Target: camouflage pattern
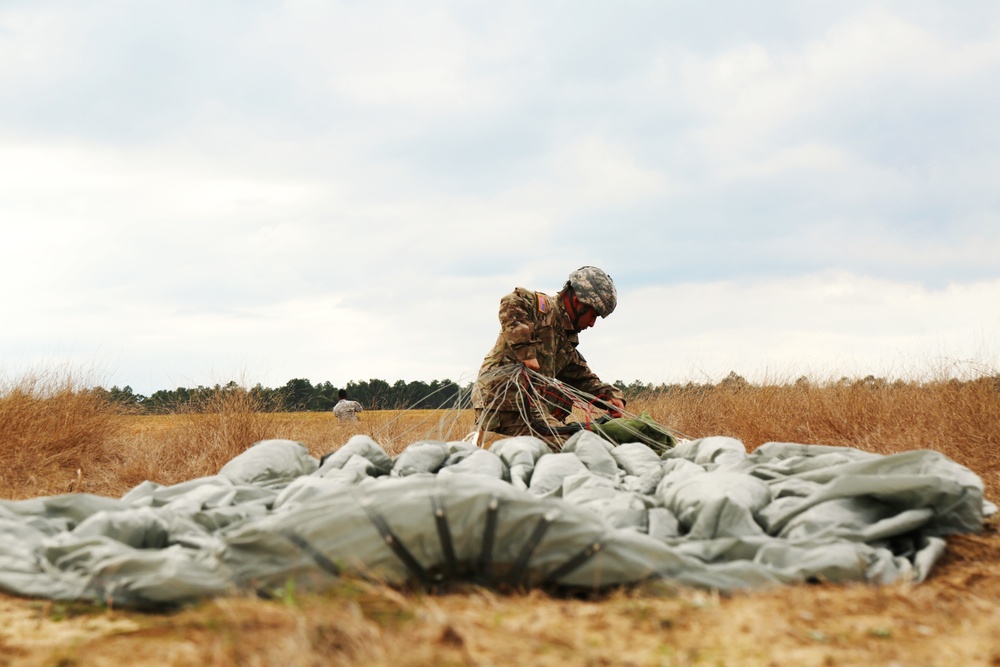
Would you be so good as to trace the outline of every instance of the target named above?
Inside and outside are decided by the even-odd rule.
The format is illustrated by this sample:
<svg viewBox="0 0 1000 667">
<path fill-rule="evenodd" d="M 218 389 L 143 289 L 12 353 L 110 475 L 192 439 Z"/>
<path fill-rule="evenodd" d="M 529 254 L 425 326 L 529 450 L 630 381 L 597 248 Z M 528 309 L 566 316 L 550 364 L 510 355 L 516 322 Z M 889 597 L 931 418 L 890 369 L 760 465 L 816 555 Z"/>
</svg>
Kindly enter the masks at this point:
<svg viewBox="0 0 1000 667">
<path fill-rule="evenodd" d="M 624 399 L 621 391 L 603 381 L 589 369 L 585 359 L 577 350 L 579 339 L 572 319 L 559 298 L 522 288 L 518 288 L 501 300 L 499 314 L 501 330 L 496 343 L 484 359 L 473 392 L 473 407 L 488 412 L 504 411 L 519 412 L 524 408 L 519 392 L 509 390 L 510 375 L 497 375 L 496 369 L 534 359 L 539 362 L 539 374 L 557 379 L 583 392 L 596 396 Z"/>
<path fill-rule="evenodd" d="M 584 266 L 570 274 L 568 281 L 577 297 L 581 302 L 594 308 L 602 318 L 608 317 L 614 310 L 617 303 L 617 295 L 615 286 L 610 276 L 601 269 L 591 266 Z"/>
<path fill-rule="evenodd" d="M 362 412 L 363 408 L 359 402 L 345 399 L 340 399 L 333 408 L 333 412 L 338 419 L 344 421 L 358 421 L 357 412 Z"/>
</svg>

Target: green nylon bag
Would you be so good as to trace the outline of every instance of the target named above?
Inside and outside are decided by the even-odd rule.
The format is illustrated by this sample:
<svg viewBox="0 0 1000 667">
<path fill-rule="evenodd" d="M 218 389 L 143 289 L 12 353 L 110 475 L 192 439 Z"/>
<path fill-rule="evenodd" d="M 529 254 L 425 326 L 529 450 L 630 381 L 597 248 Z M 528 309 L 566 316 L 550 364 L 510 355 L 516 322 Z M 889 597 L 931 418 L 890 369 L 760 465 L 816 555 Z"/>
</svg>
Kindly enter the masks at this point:
<svg viewBox="0 0 1000 667">
<path fill-rule="evenodd" d="M 616 444 L 639 442 L 645 444 L 659 454 L 674 448 L 677 444 L 676 438 L 653 420 L 646 410 L 640 416 L 632 418 L 619 417 L 602 423 L 593 422 L 589 429 L 608 440 Z"/>
</svg>

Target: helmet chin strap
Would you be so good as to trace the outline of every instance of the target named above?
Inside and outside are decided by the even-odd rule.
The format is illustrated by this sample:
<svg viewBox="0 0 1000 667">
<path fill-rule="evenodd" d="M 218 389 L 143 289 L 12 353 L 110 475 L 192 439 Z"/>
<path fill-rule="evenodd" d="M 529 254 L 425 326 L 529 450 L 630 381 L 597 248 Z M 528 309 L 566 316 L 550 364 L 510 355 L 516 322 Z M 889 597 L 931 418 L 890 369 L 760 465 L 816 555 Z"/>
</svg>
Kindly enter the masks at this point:
<svg viewBox="0 0 1000 667">
<path fill-rule="evenodd" d="M 583 331 L 580 325 L 580 318 L 586 313 L 580 313 L 583 305 L 572 291 L 572 288 L 568 288 L 562 295 L 564 307 L 570 315 L 574 326 L 574 330 L 578 333 Z"/>
</svg>

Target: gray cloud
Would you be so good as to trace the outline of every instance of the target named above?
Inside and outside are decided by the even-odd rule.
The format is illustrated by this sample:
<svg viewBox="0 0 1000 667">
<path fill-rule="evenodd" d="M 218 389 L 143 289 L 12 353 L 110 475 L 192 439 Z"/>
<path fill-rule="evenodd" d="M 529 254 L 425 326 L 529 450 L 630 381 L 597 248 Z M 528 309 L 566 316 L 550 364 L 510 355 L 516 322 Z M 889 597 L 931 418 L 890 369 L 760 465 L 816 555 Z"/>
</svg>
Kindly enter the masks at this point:
<svg viewBox="0 0 1000 667">
<path fill-rule="evenodd" d="M 415 9 L 401 3 L 212 3 L 6 3 L 0 16 L 0 222 L 11 252 L 0 279 L 30 284 L 11 299 L 11 316 L 27 325 L 0 338 L 8 358 L 105 358 L 125 375 L 199 374 L 249 362 L 263 373 L 401 377 L 473 370 L 495 335 L 496 302 L 517 284 L 556 291 L 570 270 L 587 262 L 604 266 L 619 282 L 625 314 L 629 295 L 677 289 L 689 307 L 700 299 L 717 299 L 715 316 L 755 301 L 823 323 L 831 307 L 788 286 L 832 281 L 868 285 L 874 294 L 944 309 L 988 298 L 1000 264 L 998 201 L 1000 10 L 995 3 L 857 2 L 809 4 L 598 3 L 470 5 L 442 2 Z M 599 347 L 627 336 L 615 321 L 629 321 L 640 339 L 685 323 L 686 337 L 675 342 L 728 360 L 761 355 L 759 326 L 737 317 L 733 329 L 715 330 L 711 316 L 692 319 L 672 309 L 670 296 L 636 320 L 618 313 L 590 336 L 610 372 L 641 375 L 642 344 Z M 929 322 L 902 316 L 879 333 L 886 349 L 937 335 Z M 781 320 L 772 335 L 787 350 L 809 350 L 824 330 Z M 842 314 L 854 329 L 825 339 L 830 349 L 863 349 L 865 323 Z M 672 361 L 646 364 L 650 380 L 691 370 Z M 967 339 L 997 325 L 963 319 Z M 848 300 L 864 313 L 863 290 L 847 290 Z M 281 343 L 295 338 L 294 355 Z"/>
</svg>

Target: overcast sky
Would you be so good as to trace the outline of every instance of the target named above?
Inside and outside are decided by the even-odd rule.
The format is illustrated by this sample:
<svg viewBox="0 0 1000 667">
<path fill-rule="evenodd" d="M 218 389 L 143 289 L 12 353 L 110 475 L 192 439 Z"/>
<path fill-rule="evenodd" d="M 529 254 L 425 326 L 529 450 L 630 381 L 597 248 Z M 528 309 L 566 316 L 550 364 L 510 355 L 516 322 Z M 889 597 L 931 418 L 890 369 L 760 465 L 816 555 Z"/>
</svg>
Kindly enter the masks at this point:
<svg viewBox="0 0 1000 667">
<path fill-rule="evenodd" d="M 471 379 L 497 335 L 497 302 L 517 285 L 555 294 L 572 270 L 587 263 L 605 268 L 619 286 L 619 309 L 582 336 L 581 351 L 604 380 L 659 382 L 719 379 L 733 370 L 749 378 L 860 375 L 925 375 L 943 368 L 998 368 L 1000 327 L 1000 4 L 993 0 L 816 1 L 426 2 L 3 0 L 0 4 L 0 280 L 5 287 L 0 356 L 7 377 L 54 368 L 93 373 L 103 385 L 130 385 L 138 392 L 229 381 L 278 387 L 296 376 L 314 381 Z"/>
</svg>

